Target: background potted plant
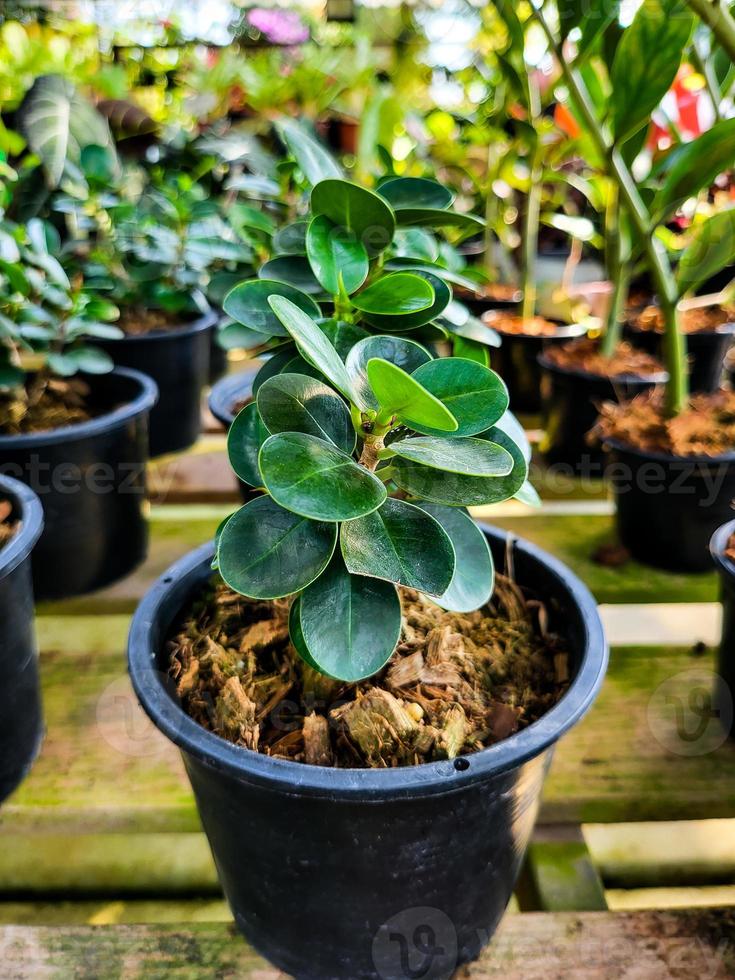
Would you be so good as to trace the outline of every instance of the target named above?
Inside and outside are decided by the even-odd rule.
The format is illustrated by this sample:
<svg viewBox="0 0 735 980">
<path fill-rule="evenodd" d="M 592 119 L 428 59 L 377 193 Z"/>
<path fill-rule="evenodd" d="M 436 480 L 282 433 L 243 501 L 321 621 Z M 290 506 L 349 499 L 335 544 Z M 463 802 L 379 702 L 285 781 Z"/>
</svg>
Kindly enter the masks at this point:
<svg viewBox="0 0 735 980">
<path fill-rule="evenodd" d="M 4 678 L 0 696 L 0 804 L 13 791 L 28 770 L 40 748 L 43 732 L 38 661 L 33 622 L 33 594 L 30 563 L 31 552 L 42 530 L 43 518 L 41 504 L 33 492 L 22 483 L 0 476 L 0 669 Z"/>
<path fill-rule="evenodd" d="M 147 418 L 157 396 L 154 382 L 137 372 L 114 368 L 108 355 L 87 341 L 117 335 L 117 328 L 105 321 L 117 316 L 117 309 L 106 300 L 70 281 L 54 253 L 59 247 L 58 237 L 52 226 L 34 218 L 24 228 L 4 219 L 0 225 L 0 394 L 0 472 L 30 484 L 44 505 L 45 529 L 37 546 L 33 577 L 38 597 L 57 597 L 90 591 L 121 577 L 142 561 L 147 551 L 147 527 L 143 514 L 147 451 Z"/>
</svg>

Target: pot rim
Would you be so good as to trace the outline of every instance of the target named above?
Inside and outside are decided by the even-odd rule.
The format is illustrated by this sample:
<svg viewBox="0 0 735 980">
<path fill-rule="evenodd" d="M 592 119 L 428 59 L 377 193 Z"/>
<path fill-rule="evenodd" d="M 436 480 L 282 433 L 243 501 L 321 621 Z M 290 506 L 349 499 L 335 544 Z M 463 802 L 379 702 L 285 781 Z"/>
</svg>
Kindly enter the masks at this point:
<svg viewBox="0 0 735 980">
<path fill-rule="evenodd" d="M 13 435 L 0 435 L 0 450 L 30 449 L 72 441 L 95 437 L 115 428 L 121 427 L 137 416 L 151 409 L 158 401 L 158 387 L 150 377 L 138 371 L 128 368 L 116 367 L 106 375 L 93 375 L 88 377 L 102 379 L 112 374 L 137 382 L 140 390 L 138 394 L 130 401 L 112 411 L 92 419 L 46 431 Z"/>
<path fill-rule="evenodd" d="M 40 500 L 30 487 L 20 481 L 0 474 L 0 492 L 10 498 L 21 509 L 21 522 L 19 530 L 5 547 L 0 550 L 0 579 L 7 577 L 13 571 L 29 556 L 43 529 L 44 523 L 44 514 Z"/>
<path fill-rule="evenodd" d="M 608 646 L 595 600 L 587 588 L 563 563 L 530 543 L 482 523 L 482 531 L 502 542 L 512 541 L 515 549 L 542 563 L 557 577 L 580 611 L 584 629 L 582 657 L 578 673 L 559 702 L 536 722 L 502 742 L 463 757 L 462 764 L 449 760 L 381 770 L 327 768 L 273 758 L 235 745 L 204 729 L 185 712 L 166 691 L 157 670 L 152 633 L 162 609 L 172 592 L 180 591 L 181 603 L 197 573 L 209 568 L 214 549 L 211 541 L 173 564 L 152 586 L 133 615 L 128 642 L 128 665 L 132 683 L 140 703 L 155 725 L 175 744 L 214 769 L 278 791 L 305 796 L 376 802 L 395 797 L 414 798 L 454 792 L 487 777 L 516 767 L 549 748 L 588 711 L 603 681 L 608 661 Z"/>
<path fill-rule="evenodd" d="M 667 463 L 689 462 L 695 464 L 710 464 L 715 465 L 725 463 L 735 463 L 735 450 L 715 456 L 701 455 L 678 455 L 656 450 L 649 450 L 633 446 L 613 437 L 603 438 L 603 445 L 613 450 L 631 454 L 639 457 Z"/>
<path fill-rule="evenodd" d="M 724 553 L 727 542 L 733 533 L 735 533 L 735 518 L 717 528 L 710 539 L 709 546 L 710 553 L 717 568 L 731 577 L 735 577 L 735 561 L 727 557 Z"/>
<path fill-rule="evenodd" d="M 193 320 L 166 330 L 151 331 L 144 334 L 114 338 L 105 342 L 112 345 L 117 344 L 121 345 L 168 339 L 174 340 L 183 337 L 187 337 L 211 328 L 216 324 L 219 318 L 213 309 Z"/>
<path fill-rule="evenodd" d="M 209 410 L 226 428 L 231 425 L 235 417 L 230 410 L 233 399 L 241 394 L 252 393 L 252 385 L 255 377 L 263 363 L 257 363 L 234 374 L 227 375 L 219 380 L 212 386 L 208 399 Z"/>
<path fill-rule="evenodd" d="M 565 367 L 557 364 L 550 360 L 545 352 L 537 354 L 537 361 L 543 369 L 563 375 L 587 379 L 593 381 L 607 380 L 613 385 L 617 382 L 628 384 L 637 383 L 647 386 L 663 384 L 667 383 L 669 377 L 668 372 L 664 370 L 647 375 L 642 375 L 630 373 L 611 376 L 598 374 L 579 368 Z"/>
</svg>

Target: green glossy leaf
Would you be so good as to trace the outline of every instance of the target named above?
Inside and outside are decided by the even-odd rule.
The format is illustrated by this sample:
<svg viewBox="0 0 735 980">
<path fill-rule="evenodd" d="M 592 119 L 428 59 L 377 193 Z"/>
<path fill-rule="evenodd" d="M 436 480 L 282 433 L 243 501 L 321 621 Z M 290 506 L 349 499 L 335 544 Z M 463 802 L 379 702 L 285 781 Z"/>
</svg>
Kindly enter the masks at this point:
<svg viewBox="0 0 735 980">
<path fill-rule="evenodd" d="M 456 436 L 468 436 L 480 433 L 496 422 L 508 408 L 508 394 L 505 384 L 496 373 L 476 362 L 461 358 L 452 357 L 438 359 L 422 365 L 411 376 L 443 403 L 456 419 L 458 424 Z M 425 434 L 438 434 L 432 431 Z"/>
<path fill-rule="evenodd" d="M 254 398 L 257 394 L 259 389 L 266 380 L 279 374 L 285 370 L 285 366 L 297 355 L 297 351 L 296 346 L 290 343 L 286 343 L 274 349 L 273 353 L 269 355 L 257 373 L 253 381 L 252 392 Z"/>
<path fill-rule="evenodd" d="M 664 175 L 651 207 L 652 213 L 657 220 L 671 216 L 676 209 L 689 198 L 697 195 L 701 190 L 710 186 L 718 175 L 731 167 L 735 156 L 735 118 L 722 120 L 691 142 L 679 144 L 672 149 L 665 160 Z"/>
<path fill-rule="evenodd" d="M 676 273 L 677 284 L 682 295 L 693 290 L 727 266 L 735 262 L 735 208 L 714 215 L 694 229 L 689 243 L 681 256 Z"/>
<path fill-rule="evenodd" d="M 288 119 L 282 119 L 276 122 L 276 128 L 280 137 L 286 145 L 309 184 L 317 184 L 325 178 L 332 177 L 338 178 L 342 176 L 342 169 L 329 151 L 296 120 Z"/>
<path fill-rule="evenodd" d="M 345 564 L 351 573 L 383 579 L 433 595 L 441 595 L 450 585 L 455 570 L 455 554 L 450 539 L 438 521 L 413 504 L 389 498 L 380 509 L 363 518 L 345 523 L 340 531 L 340 545 Z"/>
<path fill-rule="evenodd" d="M 447 590 L 433 601 L 447 610 L 458 612 L 470 612 L 479 609 L 489 601 L 494 588 L 494 567 L 492 556 L 486 536 L 464 509 L 422 502 L 421 507 L 440 523 L 452 542 L 456 556 L 456 565 L 454 574 Z"/>
<path fill-rule="evenodd" d="M 483 439 L 469 437 L 453 438 L 444 438 L 427 436 L 400 440 L 390 443 L 390 450 L 398 456 L 439 470 L 477 476 L 507 476 L 513 468 L 513 457 L 503 448 Z"/>
<path fill-rule="evenodd" d="M 354 232 L 336 224 L 325 215 L 316 215 L 309 224 L 306 240 L 307 255 L 314 275 L 326 292 L 336 296 L 340 291 L 340 276 L 342 281 L 342 286 L 348 295 L 354 292 L 364 283 L 369 271 L 369 261 L 367 251 Z"/>
<path fill-rule="evenodd" d="M 258 599 L 272 599 L 286 596 L 304 589 L 321 574 L 328 564 L 334 552 L 337 539 L 336 524 L 311 521 L 280 507 L 268 495 L 251 500 L 230 518 L 221 533 L 218 551 L 218 562 L 221 576 L 230 587 L 241 594 Z"/>
<path fill-rule="evenodd" d="M 67 363 L 75 365 L 76 370 L 96 375 L 106 374 L 113 370 L 114 364 L 112 357 L 104 350 L 89 346 L 82 346 L 66 350 L 62 356 Z M 51 357 L 48 362 L 51 363 Z"/>
<path fill-rule="evenodd" d="M 327 440 L 348 455 L 355 450 L 356 434 L 346 404 L 333 390 L 315 379 L 299 374 L 281 374 L 265 382 L 258 391 L 257 404 L 260 415 L 269 433 L 274 434 L 281 432 L 302 432 Z"/>
<path fill-rule="evenodd" d="M 318 322 L 320 330 L 324 333 L 343 361 L 347 359 L 350 352 L 356 344 L 370 336 L 367 330 L 355 324 L 333 319 L 326 319 Z"/>
<path fill-rule="evenodd" d="M 452 350 L 453 356 L 475 361 L 480 364 L 486 367 L 490 367 L 490 354 L 488 348 L 484 345 L 476 341 L 468 340 L 461 336 L 453 336 L 452 343 Z"/>
<path fill-rule="evenodd" d="M 402 270 L 429 273 L 436 276 L 449 283 L 474 291 L 478 285 L 475 281 L 450 269 L 427 262 L 420 262 L 415 259 L 398 256 L 389 260 L 385 265 L 385 269 L 391 271 L 398 271 Z"/>
<path fill-rule="evenodd" d="M 311 665 L 324 674 L 342 681 L 353 683 L 377 673 L 389 660 L 399 640 L 401 627 L 401 607 L 396 587 L 387 582 L 348 573 L 340 554 L 336 552 L 327 570 L 300 595 L 297 613 L 300 639 L 307 651 Z"/>
<path fill-rule="evenodd" d="M 492 347 L 500 347 L 502 342 L 500 335 L 481 320 L 473 316 L 464 305 L 452 300 L 443 313 L 439 322 L 446 326 L 454 334 L 466 340 Z"/>
<path fill-rule="evenodd" d="M 311 208 L 314 215 L 325 215 L 336 224 L 353 232 L 365 248 L 369 256 L 374 256 L 386 249 L 392 240 L 396 225 L 395 217 L 392 209 L 381 196 L 347 180 L 326 179 L 315 185 L 311 195 Z"/>
<path fill-rule="evenodd" d="M 611 70 L 611 96 L 613 124 L 616 140 L 622 142 L 638 130 L 650 117 L 673 83 L 692 34 L 694 19 L 683 0 L 644 0 L 630 25 L 624 32 L 617 46 Z"/>
<path fill-rule="evenodd" d="M 453 194 L 449 189 L 434 181 L 422 178 L 401 177 L 391 179 L 382 183 L 378 189 L 378 193 L 388 201 L 394 209 L 418 208 L 445 209 L 451 205 L 454 198 Z"/>
<path fill-rule="evenodd" d="M 300 620 L 300 606 L 301 596 L 299 595 L 293 600 L 289 613 L 289 633 L 291 641 L 299 657 L 310 667 L 314 670 L 319 671 L 318 666 L 311 656 L 304 640 Z"/>
<path fill-rule="evenodd" d="M 529 506 L 537 508 L 541 506 L 542 502 L 538 493 L 530 482 L 527 479 L 513 498 Z"/>
<path fill-rule="evenodd" d="M 418 367 L 432 359 L 430 354 L 424 347 L 413 341 L 397 337 L 379 335 L 365 338 L 353 346 L 346 357 L 346 368 L 366 407 L 377 410 L 380 405 L 369 384 L 367 372 L 367 365 L 370 360 L 376 358 L 388 361 L 410 374 Z"/>
<path fill-rule="evenodd" d="M 243 325 L 227 319 L 223 319 L 217 329 L 216 339 L 219 346 L 226 351 L 235 350 L 252 350 L 263 345 L 266 339 L 262 333 L 251 330 Z"/>
<path fill-rule="evenodd" d="M 240 480 L 253 487 L 263 486 L 263 482 L 258 466 L 258 455 L 261 447 L 270 434 L 261 419 L 255 402 L 251 402 L 238 413 L 230 427 L 227 437 L 227 450 L 231 466 Z"/>
<path fill-rule="evenodd" d="M 435 235 L 424 228 L 417 227 L 413 228 L 396 229 L 391 250 L 392 259 L 411 259 L 417 264 L 427 263 L 431 264 L 437 261 L 439 257 L 439 247 Z"/>
<path fill-rule="evenodd" d="M 281 255 L 265 263 L 258 272 L 258 277 L 262 279 L 286 283 L 308 295 L 321 295 L 323 291 L 322 287 L 317 279 L 307 258 L 301 255 Z"/>
<path fill-rule="evenodd" d="M 283 432 L 272 436 L 264 443 L 259 456 L 259 466 L 266 487 L 275 501 L 285 508 L 309 518 L 322 521 L 348 521 L 369 513 L 379 507 L 386 498 L 386 489 L 377 477 L 327 441 L 305 433 Z"/>
<path fill-rule="evenodd" d="M 344 364 L 339 355 L 317 323 L 301 309 L 282 296 L 272 296 L 269 302 L 274 313 L 295 341 L 302 355 L 324 374 L 325 378 L 330 382 L 351 402 L 362 408 L 359 396 L 353 386 Z"/>
<path fill-rule="evenodd" d="M 495 424 L 495 427 L 505 433 L 520 450 L 528 463 L 530 463 L 532 455 L 532 447 L 525 430 L 514 414 L 507 410 Z"/>
<path fill-rule="evenodd" d="M 418 227 L 452 227 L 461 231 L 464 237 L 482 232 L 485 227 L 484 220 L 474 215 L 431 208 L 402 208 L 396 211 L 396 220 L 399 226 Z"/>
<path fill-rule="evenodd" d="M 441 401 L 428 391 L 410 375 L 395 365 L 381 358 L 373 358 L 367 362 L 367 373 L 370 386 L 382 410 L 396 415 L 408 426 L 422 432 L 428 427 L 444 432 L 456 431 L 458 424 L 451 412 Z"/>
<path fill-rule="evenodd" d="M 306 238 L 309 222 L 305 220 L 300 220 L 284 226 L 277 231 L 273 238 L 273 249 L 275 254 L 306 255 Z"/>
<path fill-rule="evenodd" d="M 412 273 L 425 280 L 432 288 L 434 295 L 434 301 L 430 306 L 418 312 L 397 316 L 366 313 L 365 320 L 377 329 L 386 331 L 397 330 L 402 331 L 415 329 L 429 323 L 442 315 L 451 302 L 452 298 L 451 288 L 441 279 L 433 275 L 421 272 Z"/>
<path fill-rule="evenodd" d="M 241 283 L 226 295 L 223 305 L 224 312 L 234 320 L 251 329 L 269 336 L 287 336 L 288 332 L 268 302 L 270 296 L 284 297 L 303 312 L 315 317 L 321 316 L 321 310 L 311 297 L 289 285 L 275 280 L 255 279 Z"/>
<path fill-rule="evenodd" d="M 214 570 L 219 570 L 219 558 L 218 554 L 219 544 L 224 528 L 232 516 L 234 516 L 234 512 L 223 519 L 218 526 L 216 530 L 214 539 L 215 551 L 210 567 Z"/>
<path fill-rule="evenodd" d="M 431 308 L 435 300 L 434 291 L 428 279 L 415 273 L 392 273 L 381 277 L 370 284 L 363 290 L 352 297 L 351 301 L 354 307 L 364 313 L 398 316 L 412 314 Z"/>
</svg>

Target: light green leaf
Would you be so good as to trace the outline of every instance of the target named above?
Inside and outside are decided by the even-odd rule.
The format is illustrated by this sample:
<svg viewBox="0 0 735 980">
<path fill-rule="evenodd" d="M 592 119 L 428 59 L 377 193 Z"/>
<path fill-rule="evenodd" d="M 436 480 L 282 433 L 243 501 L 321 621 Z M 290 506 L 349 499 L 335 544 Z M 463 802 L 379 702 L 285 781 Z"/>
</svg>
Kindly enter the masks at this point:
<svg viewBox="0 0 735 980">
<path fill-rule="evenodd" d="M 395 365 L 381 358 L 373 358 L 367 362 L 367 373 L 370 386 L 381 408 L 386 412 L 397 415 L 405 424 L 418 431 L 423 431 L 428 427 L 444 432 L 456 431 L 458 425 L 457 421 L 447 407 L 410 375 Z"/>
<path fill-rule="evenodd" d="M 386 249 L 392 240 L 396 224 L 393 210 L 381 196 L 367 189 L 345 180 L 328 179 L 320 181 L 313 189 L 311 196 L 311 208 L 314 215 L 325 215 L 336 224 L 353 232 L 365 248 L 369 256 L 374 256 Z"/>
<path fill-rule="evenodd" d="M 353 296 L 351 302 L 354 307 L 364 313 L 388 315 L 397 317 L 415 313 L 431 308 L 435 300 L 434 290 L 427 279 L 412 272 L 410 273 L 391 273 L 376 280 L 359 293 Z"/>
<path fill-rule="evenodd" d="M 486 536 L 464 509 L 422 502 L 419 506 L 440 523 L 452 542 L 456 555 L 456 565 L 454 574 L 448 589 L 433 601 L 445 609 L 457 612 L 470 612 L 479 609 L 489 601 L 494 588 L 494 567 L 492 556 Z"/>
<path fill-rule="evenodd" d="M 651 207 L 652 215 L 658 220 L 671 216 L 674 211 L 690 197 L 694 197 L 703 189 L 710 186 L 719 174 L 731 168 L 735 155 L 735 117 L 718 122 L 691 142 L 678 144 L 669 152 L 664 163 L 664 175 Z"/>
<path fill-rule="evenodd" d="M 356 434 L 346 404 L 333 390 L 315 379 L 299 374 L 284 373 L 270 379 L 261 386 L 257 395 L 257 405 L 263 422 L 271 434 L 282 432 L 300 432 L 309 434 L 328 441 L 348 455 L 355 450 Z"/>
<path fill-rule="evenodd" d="M 681 295 L 692 291 L 727 266 L 735 262 L 735 208 L 713 215 L 700 225 L 695 227 L 688 245 L 681 256 L 676 272 L 676 276 Z"/>
<path fill-rule="evenodd" d="M 367 277 L 369 269 L 369 261 L 366 249 L 353 232 L 335 223 L 325 215 L 316 215 L 309 224 L 306 240 L 307 255 L 316 279 L 329 294 L 336 295 L 340 292 L 340 276 L 345 292 L 349 295 L 362 285 Z"/>
<path fill-rule="evenodd" d="M 365 314 L 365 320 L 377 329 L 387 331 L 405 331 L 415 329 L 431 322 L 441 316 L 452 301 L 452 290 L 443 280 L 436 276 L 422 272 L 416 272 L 412 274 L 425 280 L 431 287 L 433 291 L 434 299 L 430 306 L 417 312 L 404 314 L 396 316 L 369 312 Z"/>
<path fill-rule="evenodd" d="M 345 362 L 350 352 L 356 344 L 370 336 L 365 329 L 355 324 L 333 319 L 323 319 L 318 322 L 319 327 L 336 350 L 342 360 Z"/>
<path fill-rule="evenodd" d="M 513 457 L 502 447 L 483 439 L 466 437 L 460 438 L 443 438 L 427 436 L 400 440 L 390 443 L 391 452 L 402 458 L 439 470 L 477 476 L 506 476 L 513 470 Z"/>
<path fill-rule="evenodd" d="M 328 150 L 298 122 L 294 120 L 284 118 L 276 121 L 276 128 L 280 137 L 287 147 L 308 182 L 313 185 L 328 177 L 340 178 L 342 174 L 342 169 Z"/>
<path fill-rule="evenodd" d="M 349 375 L 365 406 L 377 410 L 380 405 L 369 384 L 367 372 L 367 365 L 370 360 L 376 358 L 388 361 L 410 374 L 418 367 L 432 359 L 430 353 L 421 345 L 413 341 L 398 337 L 377 335 L 379 336 L 368 336 L 356 343 L 349 352 L 346 359 L 346 367 Z"/>
<path fill-rule="evenodd" d="M 289 285 L 275 280 L 255 279 L 240 283 L 226 295 L 223 305 L 224 312 L 238 323 L 268 336 L 287 336 L 288 332 L 268 302 L 270 296 L 284 297 L 303 312 L 315 317 L 321 316 L 321 310 L 311 297 Z"/>
</svg>

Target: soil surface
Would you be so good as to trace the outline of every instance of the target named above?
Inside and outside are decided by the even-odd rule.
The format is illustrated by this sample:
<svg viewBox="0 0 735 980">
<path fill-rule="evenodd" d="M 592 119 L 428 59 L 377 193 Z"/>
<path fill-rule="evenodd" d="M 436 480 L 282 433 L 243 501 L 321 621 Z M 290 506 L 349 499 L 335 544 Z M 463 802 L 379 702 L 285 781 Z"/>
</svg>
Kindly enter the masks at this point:
<svg viewBox="0 0 735 980">
<path fill-rule="evenodd" d="M 554 337 L 558 332 L 559 324 L 541 317 L 525 318 L 508 312 L 491 310 L 484 314 L 482 318 L 485 323 L 502 334 L 538 337 Z"/>
<path fill-rule="evenodd" d="M 735 533 L 729 538 L 723 555 L 732 561 L 735 561 Z"/>
<path fill-rule="evenodd" d="M 558 367 L 571 370 L 577 370 L 600 376 L 613 378 L 625 375 L 644 377 L 664 371 L 663 367 L 658 359 L 624 341 L 618 344 L 612 357 L 608 358 L 604 357 L 600 350 L 599 341 L 589 338 L 585 338 L 560 345 L 556 345 L 545 352 L 545 357 Z"/>
<path fill-rule="evenodd" d="M 115 323 L 128 337 L 143 336 L 151 333 L 174 332 L 184 329 L 194 319 L 191 315 L 184 313 L 173 313 L 161 310 L 131 307 L 133 308 L 122 308 L 119 320 Z"/>
<path fill-rule="evenodd" d="M 89 404 L 90 389 L 86 382 L 79 378 L 66 379 L 51 377 L 42 380 L 38 379 L 29 381 L 25 390 L 20 392 L 16 390 L 0 393 L 0 434 L 15 435 L 46 431 L 87 421 L 97 414 Z"/>
<path fill-rule="evenodd" d="M 447 613 L 413 590 L 402 589 L 403 623 L 399 646 L 386 667 L 376 676 L 354 685 L 329 679 L 302 663 L 288 637 L 289 599 L 267 602 L 244 599 L 221 583 L 213 585 L 193 604 L 169 641 L 170 669 L 185 711 L 205 728 L 233 742 L 268 755 L 310 764 L 346 768 L 392 767 L 452 758 L 499 742 L 543 716 L 559 699 L 569 684 L 568 656 L 561 639 L 547 631 L 547 610 L 537 601 L 527 599 L 509 579 L 499 576 L 491 605 L 471 614 Z"/>
<path fill-rule="evenodd" d="M 674 418 L 666 418 L 663 409 L 663 393 L 655 391 L 643 393 L 630 401 L 622 404 L 605 403 L 602 407 L 600 417 L 590 436 L 595 440 L 613 438 L 623 443 L 640 449 L 667 453 L 679 456 L 717 456 L 735 450 L 735 392 L 724 389 L 714 394 L 701 394 L 693 396 L 687 409 Z"/>
<path fill-rule="evenodd" d="M 13 508 L 11 503 L 6 500 L 0 499 L 0 550 L 13 538 L 18 528 L 18 524 L 13 518 Z"/>
<path fill-rule="evenodd" d="M 735 306 L 709 306 L 682 311 L 679 322 L 684 333 L 712 332 L 722 325 L 735 322 Z M 629 323 L 634 329 L 663 333 L 664 323 L 660 308 L 654 305 L 649 305 L 640 312 L 630 317 Z"/>
<path fill-rule="evenodd" d="M 456 298 L 461 301 L 465 299 L 478 300 L 485 300 L 489 302 L 520 302 L 522 298 L 522 292 L 516 285 L 499 283 L 478 284 L 474 290 L 470 290 L 463 287 L 455 287 Z"/>
</svg>

